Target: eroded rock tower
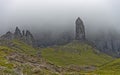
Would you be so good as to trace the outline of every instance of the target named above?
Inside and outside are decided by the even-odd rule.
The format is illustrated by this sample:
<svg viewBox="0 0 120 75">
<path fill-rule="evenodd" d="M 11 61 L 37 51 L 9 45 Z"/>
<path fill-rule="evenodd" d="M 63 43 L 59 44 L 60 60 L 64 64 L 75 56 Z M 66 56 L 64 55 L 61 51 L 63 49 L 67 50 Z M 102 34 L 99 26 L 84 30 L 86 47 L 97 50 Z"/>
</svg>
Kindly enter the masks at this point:
<svg viewBox="0 0 120 75">
<path fill-rule="evenodd" d="M 82 20 L 78 17 L 75 23 L 76 23 L 76 31 L 75 40 L 77 40 L 84 41 L 85 39 L 85 28 Z"/>
</svg>

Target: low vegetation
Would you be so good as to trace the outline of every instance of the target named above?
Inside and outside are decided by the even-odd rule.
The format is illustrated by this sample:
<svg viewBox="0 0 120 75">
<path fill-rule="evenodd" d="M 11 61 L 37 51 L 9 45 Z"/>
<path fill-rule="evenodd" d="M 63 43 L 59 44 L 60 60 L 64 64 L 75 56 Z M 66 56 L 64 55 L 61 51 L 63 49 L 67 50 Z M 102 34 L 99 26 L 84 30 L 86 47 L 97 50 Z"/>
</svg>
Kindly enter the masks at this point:
<svg viewBox="0 0 120 75">
<path fill-rule="evenodd" d="M 94 66 L 99 66 L 112 60 L 112 57 L 109 56 L 105 54 L 100 52 L 97 50 L 93 48 L 89 45 L 84 43 L 73 42 L 66 45 L 62 46 L 56 46 L 51 48 L 51 47 L 43 49 L 42 52 L 42 57 L 46 59 L 48 61 L 54 64 L 61 66 L 77 65 L 82 66 L 91 66 L 89 65 Z"/>
<path fill-rule="evenodd" d="M 8 41 L 11 43 L 1 45 L 0 48 L 0 75 L 17 75 L 21 74 L 26 75 L 82 75 L 92 75 L 96 74 L 101 75 L 118 75 L 120 70 L 120 63 L 119 65 L 120 59 L 118 59 L 114 60 L 112 57 L 100 52 L 94 48 L 90 45 L 85 43 L 80 43 L 76 41 L 74 41 L 68 44 L 61 46 L 56 46 L 45 48 L 36 49 L 31 46 L 28 45 L 23 42 L 17 40 Z M 40 51 L 40 55 L 39 53 Z"/>
<path fill-rule="evenodd" d="M 120 59 L 116 59 L 116 60 L 110 62 L 106 64 L 105 64 L 95 71 L 95 74 L 106 75 L 119 75 L 120 73 Z"/>
</svg>

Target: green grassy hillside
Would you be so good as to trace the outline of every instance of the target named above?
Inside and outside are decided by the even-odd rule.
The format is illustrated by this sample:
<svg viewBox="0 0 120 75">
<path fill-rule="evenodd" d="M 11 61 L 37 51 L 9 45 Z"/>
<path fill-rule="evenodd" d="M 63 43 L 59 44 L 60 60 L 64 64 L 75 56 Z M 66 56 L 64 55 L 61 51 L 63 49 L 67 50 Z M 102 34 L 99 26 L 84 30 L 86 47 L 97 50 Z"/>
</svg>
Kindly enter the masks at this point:
<svg viewBox="0 0 120 75">
<path fill-rule="evenodd" d="M 77 41 L 75 41 L 73 42 L 63 46 L 57 46 L 45 48 L 42 51 L 42 56 L 46 61 L 61 67 L 68 68 L 70 68 L 66 70 L 69 71 L 70 71 L 70 72 L 74 70 L 75 71 L 83 72 L 84 71 L 88 72 L 91 71 L 95 70 L 97 68 L 103 64 L 107 63 L 113 60 L 113 58 L 105 54 L 100 52 L 91 46 L 85 43 L 81 43 Z"/>
<path fill-rule="evenodd" d="M 109 61 L 113 60 L 113 58 L 105 54 L 100 52 L 91 46 L 85 43 L 80 43 L 76 41 L 73 42 L 66 45 L 61 46 L 57 46 L 45 48 L 36 49 L 28 45 L 21 41 L 17 40 L 13 40 L 11 41 L 3 41 L 3 44 L 0 45 L 0 75 L 19 75 L 20 73 L 24 75 L 77 75 L 81 74 L 86 75 L 91 75 L 95 73 L 97 74 L 101 72 L 98 71 L 94 72 L 90 72 L 95 70 L 102 65 L 109 62 Z"/>
<path fill-rule="evenodd" d="M 110 61 L 111 61 L 112 58 L 109 56 L 105 54 L 100 52 L 97 50 L 93 48 L 91 48 L 93 47 L 89 45 L 84 43 L 83 43 L 74 42 L 70 43 L 66 45 L 62 46 L 58 46 L 46 48 L 42 50 L 42 57 L 46 59 L 48 61 L 53 63 L 57 65 L 63 66 L 70 65 L 81 65 L 79 66 L 90 65 L 99 66 Z"/>
<path fill-rule="evenodd" d="M 2 43 L 0 47 L 0 75 L 23 75 L 21 74 L 26 75 L 44 75 L 51 74 L 51 75 L 55 74 L 54 72 L 50 70 L 51 69 L 47 67 L 49 67 L 49 64 L 48 64 L 43 60 L 39 57 L 37 56 L 40 54 L 36 54 L 39 52 L 37 50 L 21 41 L 15 40 L 11 40 L 13 41 L 6 41 L 8 42 L 3 41 L 0 43 Z"/>
<path fill-rule="evenodd" d="M 120 73 L 120 59 L 116 59 L 116 60 L 110 62 L 106 64 L 105 64 L 99 68 L 99 69 L 95 71 L 96 74 L 105 75 L 119 75 Z"/>
</svg>

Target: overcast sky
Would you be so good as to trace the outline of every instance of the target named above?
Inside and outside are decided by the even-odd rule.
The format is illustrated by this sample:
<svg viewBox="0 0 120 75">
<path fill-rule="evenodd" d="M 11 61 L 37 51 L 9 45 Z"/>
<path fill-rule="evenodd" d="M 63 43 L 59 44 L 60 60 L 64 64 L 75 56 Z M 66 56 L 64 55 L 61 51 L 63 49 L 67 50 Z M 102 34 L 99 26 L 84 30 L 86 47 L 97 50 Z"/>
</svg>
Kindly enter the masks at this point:
<svg viewBox="0 0 120 75">
<path fill-rule="evenodd" d="M 81 18 L 84 22 L 86 30 L 92 30 L 96 31 L 97 30 L 101 30 L 106 28 L 106 30 L 112 28 L 118 31 L 120 30 L 120 0 L 0 0 L 0 34 L 2 34 L 9 30 L 12 30 L 16 27 L 14 26 L 18 26 L 21 28 L 32 30 L 51 30 L 62 31 L 66 29 L 74 29 L 75 25 L 74 23 L 77 17 L 81 17 Z"/>
</svg>

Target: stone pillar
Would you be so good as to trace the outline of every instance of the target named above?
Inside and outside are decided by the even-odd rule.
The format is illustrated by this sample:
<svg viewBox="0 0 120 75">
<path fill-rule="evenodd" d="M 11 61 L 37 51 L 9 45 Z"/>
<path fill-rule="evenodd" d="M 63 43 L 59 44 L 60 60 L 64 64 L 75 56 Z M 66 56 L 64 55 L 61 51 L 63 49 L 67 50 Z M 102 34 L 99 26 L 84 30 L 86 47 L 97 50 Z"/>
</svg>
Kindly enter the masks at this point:
<svg viewBox="0 0 120 75">
<path fill-rule="evenodd" d="M 76 23 L 76 33 L 75 40 L 81 40 L 79 41 L 85 40 L 85 28 L 82 20 L 78 17 L 78 18 L 75 23 Z"/>
</svg>

